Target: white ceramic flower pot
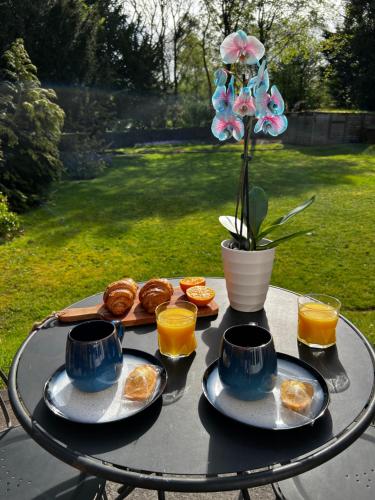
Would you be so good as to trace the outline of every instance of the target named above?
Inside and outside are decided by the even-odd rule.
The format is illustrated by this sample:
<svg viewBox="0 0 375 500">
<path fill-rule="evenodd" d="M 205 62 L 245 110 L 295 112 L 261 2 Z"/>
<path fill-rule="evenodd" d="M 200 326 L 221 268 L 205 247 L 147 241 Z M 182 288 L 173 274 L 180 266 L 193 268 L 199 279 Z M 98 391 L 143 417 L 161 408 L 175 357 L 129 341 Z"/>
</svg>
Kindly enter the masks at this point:
<svg viewBox="0 0 375 500">
<path fill-rule="evenodd" d="M 232 308 L 238 311 L 245 312 L 254 312 L 262 309 L 266 298 L 271 277 L 275 253 L 275 248 L 257 251 L 247 251 L 228 248 L 229 240 L 224 240 L 221 244 L 224 273 L 229 301 Z"/>
</svg>

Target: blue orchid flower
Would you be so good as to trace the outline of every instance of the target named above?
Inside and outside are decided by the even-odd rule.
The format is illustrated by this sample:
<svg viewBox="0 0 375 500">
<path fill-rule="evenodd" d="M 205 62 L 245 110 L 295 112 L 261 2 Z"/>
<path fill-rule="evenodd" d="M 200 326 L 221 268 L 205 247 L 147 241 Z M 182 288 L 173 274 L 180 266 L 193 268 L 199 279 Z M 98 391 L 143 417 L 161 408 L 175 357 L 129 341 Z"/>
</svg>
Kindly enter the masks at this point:
<svg viewBox="0 0 375 500">
<path fill-rule="evenodd" d="M 228 74 L 227 73 L 224 69 L 220 68 L 219 69 L 215 71 L 214 76 L 215 76 L 214 83 L 217 87 L 224 86 L 226 83 Z"/>
<path fill-rule="evenodd" d="M 215 91 L 212 97 L 212 102 L 214 109 L 218 112 L 223 112 L 229 109 L 231 110 L 234 102 L 235 97 L 234 86 L 234 77 L 232 76 L 228 85 L 228 89 L 225 85 L 218 86 Z"/>
<path fill-rule="evenodd" d="M 262 94 L 263 92 L 267 92 L 269 88 L 269 77 L 268 70 L 266 67 L 266 59 L 264 59 L 262 63 L 259 67 L 257 75 L 255 78 L 253 85 L 253 89 L 255 97 L 257 97 L 257 94 Z"/>
</svg>

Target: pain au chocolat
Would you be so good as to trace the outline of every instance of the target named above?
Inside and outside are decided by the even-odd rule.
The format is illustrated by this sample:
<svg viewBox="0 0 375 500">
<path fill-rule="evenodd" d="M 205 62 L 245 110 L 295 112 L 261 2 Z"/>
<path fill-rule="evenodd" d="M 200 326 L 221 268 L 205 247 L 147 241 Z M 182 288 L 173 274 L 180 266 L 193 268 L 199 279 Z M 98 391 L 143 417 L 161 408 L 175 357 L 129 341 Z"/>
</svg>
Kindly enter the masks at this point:
<svg viewBox="0 0 375 500">
<path fill-rule="evenodd" d="M 296 412 L 302 413 L 306 411 L 311 405 L 314 393 L 314 389 L 311 383 L 295 380 L 286 380 L 281 383 L 280 389 L 281 397 L 282 404 L 288 408 Z"/>
<path fill-rule="evenodd" d="M 137 292 L 138 286 L 132 278 L 125 278 L 123 279 L 109 284 L 106 289 L 103 296 L 103 301 L 106 308 L 115 316 L 120 316 L 130 309 L 134 302 Z"/>
<path fill-rule="evenodd" d="M 154 313 L 157 306 L 162 303 L 170 300 L 173 294 L 174 290 L 172 285 L 167 279 L 161 278 L 155 278 L 146 282 L 141 289 L 139 293 L 139 299 L 142 306 L 148 313 Z"/>
<path fill-rule="evenodd" d="M 138 366 L 130 372 L 126 380 L 125 385 L 124 394 L 126 398 L 135 401 L 145 401 L 149 399 L 154 392 L 157 380 L 157 370 L 150 365 L 144 364 Z"/>
</svg>

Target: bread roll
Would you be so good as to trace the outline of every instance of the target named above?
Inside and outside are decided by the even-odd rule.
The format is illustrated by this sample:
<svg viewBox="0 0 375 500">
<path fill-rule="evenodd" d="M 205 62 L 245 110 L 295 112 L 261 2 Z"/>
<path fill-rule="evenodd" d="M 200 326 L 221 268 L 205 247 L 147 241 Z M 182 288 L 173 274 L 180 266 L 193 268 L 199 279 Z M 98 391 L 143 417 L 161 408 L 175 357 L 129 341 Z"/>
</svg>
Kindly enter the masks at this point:
<svg viewBox="0 0 375 500">
<path fill-rule="evenodd" d="M 115 316 L 119 316 L 124 315 L 127 310 L 130 309 L 134 302 L 136 295 L 138 286 L 132 278 L 126 278 L 109 284 L 104 292 L 103 299 L 105 307 Z"/>
<path fill-rule="evenodd" d="M 167 279 L 161 278 L 156 278 L 150 280 L 144 284 L 139 293 L 139 298 L 140 302 L 145 310 L 149 313 L 154 313 L 157 306 L 164 302 L 168 302 L 171 298 L 173 294 L 174 290 L 172 285 Z"/>
</svg>

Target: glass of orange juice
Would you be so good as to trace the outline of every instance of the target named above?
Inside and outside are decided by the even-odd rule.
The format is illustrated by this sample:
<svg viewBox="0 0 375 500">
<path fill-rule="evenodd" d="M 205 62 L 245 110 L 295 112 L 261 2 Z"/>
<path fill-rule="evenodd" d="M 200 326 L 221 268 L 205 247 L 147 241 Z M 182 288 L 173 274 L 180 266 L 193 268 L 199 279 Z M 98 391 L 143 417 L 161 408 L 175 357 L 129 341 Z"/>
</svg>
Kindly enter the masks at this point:
<svg viewBox="0 0 375 500">
<path fill-rule="evenodd" d="M 311 347 L 320 348 L 326 348 L 336 344 L 336 327 L 338 320 L 341 304 L 339 300 L 333 297 L 323 294 L 311 294 L 298 297 L 298 340 Z"/>
<path fill-rule="evenodd" d="M 159 351 L 164 355 L 173 358 L 177 358 L 189 356 L 196 349 L 197 345 L 195 334 L 195 329 L 197 314 L 197 305 L 186 301 L 178 301 L 172 305 L 168 302 L 160 304 L 155 310 L 157 324 Z"/>
</svg>

